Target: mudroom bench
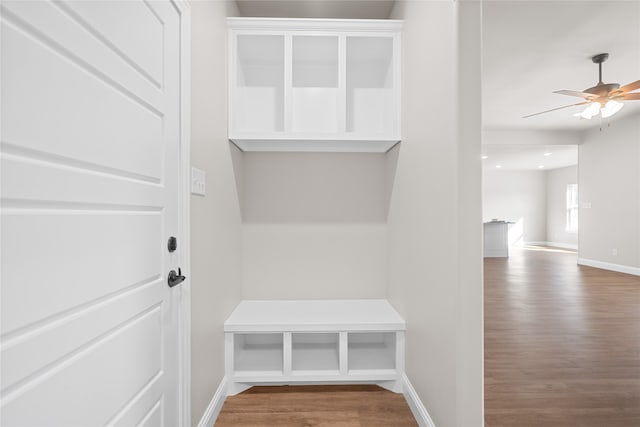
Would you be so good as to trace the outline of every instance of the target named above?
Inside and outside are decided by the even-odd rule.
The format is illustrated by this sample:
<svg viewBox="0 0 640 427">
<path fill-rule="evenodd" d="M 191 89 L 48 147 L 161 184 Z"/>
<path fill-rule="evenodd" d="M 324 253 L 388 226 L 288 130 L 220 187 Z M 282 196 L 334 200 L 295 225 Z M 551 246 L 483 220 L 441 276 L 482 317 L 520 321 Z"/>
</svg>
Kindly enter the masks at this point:
<svg viewBox="0 0 640 427">
<path fill-rule="evenodd" d="M 404 342 L 405 322 L 386 300 L 243 300 L 224 323 L 225 341 L 225 358 L 228 395 L 234 395 L 254 385 L 323 384 L 376 384 L 396 392 L 402 392 L 402 376 L 404 372 Z"/>
</svg>

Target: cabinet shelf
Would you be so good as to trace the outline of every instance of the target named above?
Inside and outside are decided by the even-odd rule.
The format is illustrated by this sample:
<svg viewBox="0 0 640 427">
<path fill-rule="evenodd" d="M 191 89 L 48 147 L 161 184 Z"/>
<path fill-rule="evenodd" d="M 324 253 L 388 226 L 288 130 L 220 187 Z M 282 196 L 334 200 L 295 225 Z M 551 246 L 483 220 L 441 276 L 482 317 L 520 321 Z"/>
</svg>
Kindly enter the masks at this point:
<svg viewBox="0 0 640 427">
<path fill-rule="evenodd" d="M 328 151 L 351 152 L 386 152 L 400 140 L 400 61 L 399 54 L 401 21 L 385 20 L 336 20 L 228 18 L 229 38 L 229 139 L 244 151 Z"/>
</svg>

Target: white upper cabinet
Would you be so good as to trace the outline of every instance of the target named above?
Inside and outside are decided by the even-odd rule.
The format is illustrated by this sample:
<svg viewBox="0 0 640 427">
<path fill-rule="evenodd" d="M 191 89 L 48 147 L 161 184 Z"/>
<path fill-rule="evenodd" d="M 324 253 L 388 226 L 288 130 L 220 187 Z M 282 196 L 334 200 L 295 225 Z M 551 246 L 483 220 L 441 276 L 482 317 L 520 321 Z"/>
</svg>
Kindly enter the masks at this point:
<svg viewBox="0 0 640 427">
<path fill-rule="evenodd" d="M 278 19 L 265 18 L 228 18 L 229 38 L 229 138 L 244 151 L 384 152 L 400 141 L 400 35 L 402 22 L 393 20 Z"/>
</svg>

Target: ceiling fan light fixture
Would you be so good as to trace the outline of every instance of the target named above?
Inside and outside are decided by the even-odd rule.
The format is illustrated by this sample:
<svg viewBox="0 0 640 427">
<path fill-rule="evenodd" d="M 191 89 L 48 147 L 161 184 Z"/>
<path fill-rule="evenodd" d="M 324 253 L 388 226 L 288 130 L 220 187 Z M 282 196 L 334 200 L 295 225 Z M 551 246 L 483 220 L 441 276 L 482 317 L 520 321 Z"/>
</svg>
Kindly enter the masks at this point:
<svg viewBox="0 0 640 427">
<path fill-rule="evenodd" d="M 609 100 L 603 108 L 601 109 L 601 113 L 603 118 L 607 118 L 612 116 L 622 109 L 624 106 L 624 104 L 620 102 L 613 100 Z"/>
<path fill-rule="evenodd" d="M 601 109 L 601 105 L 597 102 L 592 102 L 594 103 L 589 104 L 585 109 L 580 115 L 581 117 L 589 120 L 594 116 L 595 116 L 599 113 Z"/>
<path fill-rule="evenodd" d="M 616 100 L 627 101 L 636 100 L 640 101 L 640 92 L 636 92 L 640 87 L 640 80 L 635 81 L 622 86 L 617 83 L 604 83 L 602 76 L 602 63 L 606 61 L 609 56 L 608 52 L 592 56 L 592 61 L 598 65 L 599 76 L 598 83 L 594 86 L 583 91 L 567 90 L 562 90 L 554 91 L 554 93 L 582 98 L 581 102 L 554 108 L 540 112 L 523 116 L 523 118 L 527 118 L 568 108 L 579 106 L 588 105 L 583 111 L 573 114 L 573 116 L 589 120 L 600 113 L 602 118 L 607 118 L 612 116 L 622 109 L 623 103 Z"/>
</svg>

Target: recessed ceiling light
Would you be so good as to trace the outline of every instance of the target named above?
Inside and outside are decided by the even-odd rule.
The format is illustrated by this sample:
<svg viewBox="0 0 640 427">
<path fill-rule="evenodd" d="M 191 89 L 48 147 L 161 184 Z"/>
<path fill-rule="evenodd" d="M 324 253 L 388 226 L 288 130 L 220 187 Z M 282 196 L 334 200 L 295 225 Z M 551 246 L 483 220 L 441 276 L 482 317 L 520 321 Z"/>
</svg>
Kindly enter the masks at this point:
<svg viewBox="0 0 640 427">
<path fill-rule="evenodd" d="M 480 158 L 484 160 L 488 158 L 488 156 L 486 155 L 484 155 Z"/>
<path fill-rule="evenodd" d="M 498 169 L 499 169 L 503 166 L 499 165 L 494 166 Z"/>
<path fill-rule="evenodd" d="M 541 169 L 545 167 L 544 165 L 539 165 L 538 168 Z"/>
<path fill-rule="evenodd" d="M 548 156 L 547 157 L 553 154 L 550 152 L 546 152 L 545 151 L 544 156 Z"/>
</svg>

